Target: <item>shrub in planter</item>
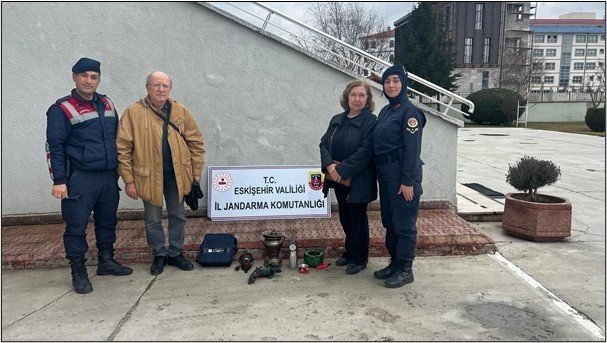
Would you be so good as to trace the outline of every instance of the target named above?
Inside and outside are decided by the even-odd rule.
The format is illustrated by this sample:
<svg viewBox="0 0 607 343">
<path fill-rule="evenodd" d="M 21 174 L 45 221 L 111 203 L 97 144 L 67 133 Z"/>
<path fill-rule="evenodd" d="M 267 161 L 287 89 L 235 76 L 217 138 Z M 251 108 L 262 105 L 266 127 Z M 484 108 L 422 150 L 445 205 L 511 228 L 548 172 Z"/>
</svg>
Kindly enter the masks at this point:
<svg viewBox="0 0 607 343">
<path fill-rule="evenodd" d="M 550 161 L 543 160 L 539 160 L 533 157 L 523 156 L 514 166 L 510 166 L 505 180 L 516 189 L 525 192 L 525 200 L 535 202 L 542 202 L 537 195 L 537 189 L 541 187 L 553 184 L 560 178 L 560 169 L 557 165 Z"/>
<path fill-rule="evenodd" d="M 523 156 L 514 166 L 510 166 L 505 180 L 516 189 L 525 193 L 511 193 L 507 194 L 502 220 L 502 226 L 505 231 L 513 235 L 538 241 L 557 240 L 570 236 L 571 228 L 571 204 L 568 199 L 537 193 L 538 188 L 555 183 L 560 177 L 561 173 L 559 167 L 551 161 L 539 160 L 533 157 Z"/>
<path fill-rule="evenodd" d="M 523 100 L 522 96 L 512 90 L 499 88 L 486 89 L 475 92 L 466 97 L 475 104 L 475 109 L 474 113 L 470 114 L 469 119 L 474 122 L 479 124 L 500 125 L 508 125 L 516 119 L 518 102 Z M 467 112 L 470 106 L 463 104 L 462 111 Z"/>
<path fill-rule="evenodd" d="M 588 127 L 594 132 L 605 132 L 605 127 L 606 115 L 605 108 L 588 108 L 585 117 L 585 122 Z"/>
</svg>

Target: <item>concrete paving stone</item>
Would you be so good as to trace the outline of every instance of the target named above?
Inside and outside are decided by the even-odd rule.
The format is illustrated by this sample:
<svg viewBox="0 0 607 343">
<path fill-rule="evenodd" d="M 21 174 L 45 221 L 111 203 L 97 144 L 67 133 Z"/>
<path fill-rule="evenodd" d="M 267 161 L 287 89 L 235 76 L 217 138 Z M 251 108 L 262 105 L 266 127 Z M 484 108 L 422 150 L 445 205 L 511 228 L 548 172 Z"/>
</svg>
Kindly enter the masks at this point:
<svg viewBox="0 0 607 343">
<path fill-rule="evenodd" d="M 68 268 L 43 271 L 43 275 L 35 274 L 39 271 L 23 271 L 14 273 L 8 272 L 3 275 L 3 310 L 2 340 L 48 341 L 73 340 L 79 341 L 92 340 L 100 341 L 108 339 L 120 321 L 143 293 L 153 278 L 147 269 L 140 265 L 132 275 L 120 277 L 108 276 L 94 276 L 94 269 L 88 268 L 94 290 L 91 294 L 81 295 L 72 291 L 70 272 Z M 38 276 L 48 276 L 49 280 L 39 279 Z M 5 308 L 4 303 L 5 299 L 9 302 Z M 29 315 L 23 315 L 25 311 L 30 311 Z"/>
<path fill-rule="evenodd" d="M 605 241 L 598 239 L 591 241 L 567 240 L 563 242 L 531 242 L 506 234 L 501 227 L 501 223 L 478 223 L 477 227 L 494 239 L 498 247 L 499 252 L 509 260 L 545 286 L 579 312 L 584 314 L 590 318 L 605 331 Z"/>
<path fill-rule="evenodd" d="M 8 324 L 3 329 L 3 340 L 106 340 L 110 337 L 117 341 L 252 340 L 340 340 L 471 341 L 501 340 L 506 341 L 531 341 L 592 340 L 593 336 L 536 289 L 529 286 L 487 255 L 454 257 L 421 257 L 414 262 L 415 282 L 400 289 L 388 289 L 372 276 L 373 271 L 382 267 L 388 262 L 386 258 L 371 258 L 367 269 L 356 275 L 346 275 L 343 267 L 332 267 L 323 271 L 312 269 L 308 275 L 286 269 L 272 279 L 261 278 L 251 285 L 246 284 L 249 274 L 227 268 L 200 268 L 187 273 L 167 265 L 164 273 L 155 279 L 148 274 L 148 265 L 136 265 L 134 274 L 129 277 L 92 277 L 94 293 L 80 296 L 70 291 L 69 270 L 65 268 L 50 270 L 47 279 L 53 280 L 53 286 L 31 280 L 38 277 L 40 271 L 8 271 L 3 279 L 3 297 L 10 298 L 20 292 L 21 298 L 3 306 L 3 316 Z M 23 319 L 26 310 L 33 313 Z"/>
</svg>

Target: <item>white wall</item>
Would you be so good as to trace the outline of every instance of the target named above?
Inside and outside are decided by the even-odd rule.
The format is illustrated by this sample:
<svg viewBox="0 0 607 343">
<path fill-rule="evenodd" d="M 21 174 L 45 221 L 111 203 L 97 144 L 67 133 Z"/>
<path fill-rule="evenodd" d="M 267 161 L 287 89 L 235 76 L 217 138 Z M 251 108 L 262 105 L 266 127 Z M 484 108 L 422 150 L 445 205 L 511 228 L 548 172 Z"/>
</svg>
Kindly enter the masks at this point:
<svg viewBox="0 0 607 343">
<path fill-rule="evenodd" d="M 73 87 L 71 67 L 79 57 L 87 56 L 101 61 L 102 81 L 98 91 L 112 97 L 120 114 L 126 107 L 145 95 L 145 76 L 152 71 L 163 70 L 172 77 L 174 84 L 172 97 L 186 105 L 195 116 L 205 138 L 207 154 L 203 179 L 207 178 L 206 167 L 213 165 L 314 165 L 319 163 L 318 144 L 331 116 L 341 111 L 338 100 L 344 86 L 352 77 L 195 3 L 140 2 L 74 3 L 4 3 L 2 9 L 2 215 L 60 212 L 59 202 L 50 196 L 51 181 L 48 174 L 44 149 L 47 109 L 57 99 L 68 94 Z M 423 200 L 447 200 L 455 204 L 456 141 L 457 126 L 430 115 L 424 140 L 423 157 L 426 163 Z M 121 195 L 120 209 L 142 209 L 142 203 Z M 386 102 L 375 89 L 379 110 Z"/>
</svg>

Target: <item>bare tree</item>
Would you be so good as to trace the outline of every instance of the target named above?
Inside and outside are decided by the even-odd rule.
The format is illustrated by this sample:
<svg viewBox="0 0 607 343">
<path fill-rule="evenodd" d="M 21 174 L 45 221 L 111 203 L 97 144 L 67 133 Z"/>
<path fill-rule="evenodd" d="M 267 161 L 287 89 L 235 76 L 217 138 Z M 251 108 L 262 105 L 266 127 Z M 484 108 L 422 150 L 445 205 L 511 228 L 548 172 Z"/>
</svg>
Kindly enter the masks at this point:
<svg viewBox="0 0 607 343">
<path fill-rule="evenodd" d="M 387 30 L 386 19 L 381 15 L 377 9 L 369 9 L 357 2 L 313 2 L 307 10 L 307 15 L 313 27 L 350 45 L 365 51 L 365 44 L 376 44 L 372 54 L 381 57 L 389 47 L 389 38 L 378 38 L 371 40 L 362 38 Z M 306 34 L 303 38 L 295 39 L 298 44 L 308 50 L 332 62 L 350 70 L 353 70 L 360 66 L 369 67 L 372 63 L 359 54 L 353 51 L 335 43 L 328 39 L 319 35 Z"/>
<path fill-rule="evenodd" d="M 545 75 L 545 61 L 543 57 L 532 57 L 530 49 L 523 47 L 507 47 L 504 53 L 502 68 L 502 74 L 501 87 L 511 89 L 515 91 L 526 98 L 531 89 L 532 83 L 540 83 L 543 90 L 543 79 Z"/>
<path fill-rule="evenodd" d="M 605 103 L 606 97 L 605 64 L 603 62 L 598 64 L 598 67 L 596 71 L 593 75 L 589 75 L 585 83 L 586 91 L 589 92 L 594 109 L 598 108 L 601 104 Z"/>
</svg>

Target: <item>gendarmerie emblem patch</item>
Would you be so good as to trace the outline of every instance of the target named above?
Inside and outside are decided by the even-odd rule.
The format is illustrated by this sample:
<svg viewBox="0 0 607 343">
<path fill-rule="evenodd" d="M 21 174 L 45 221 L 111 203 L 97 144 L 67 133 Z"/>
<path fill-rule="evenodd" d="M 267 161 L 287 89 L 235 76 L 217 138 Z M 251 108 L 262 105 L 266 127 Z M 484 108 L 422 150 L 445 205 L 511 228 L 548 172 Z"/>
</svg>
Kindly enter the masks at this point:
<svg viewBox="0 0 607 343">
<path fill-rule="evenodd" d="M 408 131 L 412 134 L 416 132 L 419 128 L 418 127 L 418 122 L 416 118 L 409 118 L 407 122 L 407 126 L 409 126 L 405 129 Z"/>
<path fill-rule="evenodd" d="M 322 176 L 324 175 L 319 171 L 309 171 L 308 174 L 308 184 L 310 188 L 317 191 L 322 189 L 323 187 Z"/>
</svg>

